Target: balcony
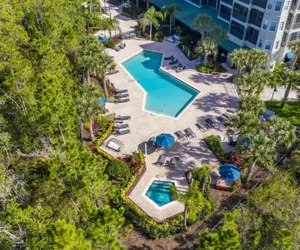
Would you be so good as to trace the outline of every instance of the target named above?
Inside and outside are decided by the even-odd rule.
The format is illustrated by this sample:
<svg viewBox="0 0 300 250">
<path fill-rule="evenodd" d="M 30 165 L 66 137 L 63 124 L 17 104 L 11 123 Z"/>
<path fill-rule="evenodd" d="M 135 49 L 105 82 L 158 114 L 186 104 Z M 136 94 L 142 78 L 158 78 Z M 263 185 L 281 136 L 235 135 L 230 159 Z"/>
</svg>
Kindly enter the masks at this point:
<svg viewBox="0 0 300 250">
<path fill-rule="evenodd" d="M 223 3 L 228 3 L 226 4 L 232 5 L 233 4 L 233 0 L 222 0 Z"/>
<path fill-rule="evenodd" d="M 230 14 L 222 12 L 220 12 L 219 15 L 220 17 L 226 20 L 230 21 Z"/>
<path fill-rule="evenodd" d="M 250 23 L 260 28 L 262 23 L 262 20 L 260 20 L 256 18 L 251 18 L 249 19 L 249 23 Z"/>
<path fill-rule="evenodd" d="M 243 33 L 242 33 L 239 31 L 233 30 L 235 29 L 231 29 L 229 33 L 234 36 L 240 39 L 241 40 L 243 40 Z"/>
<path fill-rule="evenodd" d="M 300 22 L 296 23 L 295 22 L 293 26 L 292 29 L 296 29 L 300 28 Z"/>
<path fill-rule="evenodd" d="M 249 4 L 250 2 L 250 0 L 237 0 L 246 4 Z"/>
<path fill-rule="evenodd" d="M 262 8 L 265 9 L 267 4 L 268 0 L 253 0 L 252 4 Z"/>
<path fill-rule="evenodd" d="M 257 37 L 250 36 L 246 36 L 246 39 L 244 40 L 248 41 L 253 44 L 256 45 L 257 41 Z"/>
<path fill-rule="evenodd" d="M 247 16 L 239 14 L 238 12 L 233 11 L 233 15 L 232 16 L 239 20 L 243 22 L 246 22 Z"/>
</svg>

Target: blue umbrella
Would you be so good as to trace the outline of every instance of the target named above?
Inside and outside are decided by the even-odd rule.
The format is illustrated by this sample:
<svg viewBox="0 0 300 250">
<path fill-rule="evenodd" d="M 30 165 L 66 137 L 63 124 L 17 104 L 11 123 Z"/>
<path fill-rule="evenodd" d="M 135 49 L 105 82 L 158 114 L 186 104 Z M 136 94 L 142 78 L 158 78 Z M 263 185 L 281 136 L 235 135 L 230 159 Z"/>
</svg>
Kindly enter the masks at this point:
<svg viewBox="0 0 300 250">
<path fill-rule="evenodd" d="M 100 98 L 99 101 L 100 104 L 105 104 L 107 102 L 107 98 L 103 97 L 104 98 Z"/>
<path fill-rule="evenodd" d="M 223 179 L 227 181 L 234 181 L 240 178 L 241 174 L 240 173 L 240 169 L 233 164 L 225 164 L 220 167 L 220 171 L 219 172 Z"/>
<path fill-rule="evenodd" d="M 169 134 L 165 134 L 164 133 L 160 134 L 160 135 L 156 137 L 156 142 L 159 146 L 163 147 L 167 147 L 172 146 L 175 142 L 175 140 L 173 136 Z"/>
</svg>

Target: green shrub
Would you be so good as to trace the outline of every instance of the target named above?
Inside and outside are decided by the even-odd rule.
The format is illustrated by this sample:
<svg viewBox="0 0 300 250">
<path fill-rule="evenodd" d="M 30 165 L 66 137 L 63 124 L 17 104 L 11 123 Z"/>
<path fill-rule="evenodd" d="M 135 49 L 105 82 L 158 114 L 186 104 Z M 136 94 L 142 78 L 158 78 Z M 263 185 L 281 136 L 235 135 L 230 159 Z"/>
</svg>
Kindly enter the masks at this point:
<svg viewBox="0 0 300 250">
<path fill-rule="evenodd" d="M 212 135 L 207 137 L 206 137 L 203 139 L 207 145 L 219 160 L 220 162 L 224 162 L 225 158 L 225 153 L 222 147 L 220 138 L 216 136 Z"/>
<path fill-rule="evenodd" d="M 169 29 L 169 25 L 161 25 L 159 28 L 159 32 L 163 33 L 164 36 L 169 36 L 170 34 Z"/>
<path fill-rule="evenodd" d="M 114 160 L 115 158 L 111 155 L 99 147 L 96 148 L 98 153 L 106 159 L 109 160 Z"/>
<path fill-rule="evenodd" d="M 112 132 L 114 124 L 114 122 L 112 121 L 110 121 L 105 132 L 105 134 L 104 132 L 98 140 L 97 139 L 96 146 L 97 148 L 101 146 L 103 142 L 107 139 Z"/>
<path fill-rule="evenodd" d="M 117 160 L 113 159 L 115 160 L 110 160 L 106 168 L 106 172 L 110 178 L 111 179 L 118 181 L 119 181 L 122 186 L 126 185 L 128 182 L 131 176 L 130 170 L 126 163 L 122 162 L 124 161 Z"/>
<path fill-rule="evenodd" d="M 159 31 L 155 33 L 154 38 L 153 40 L 157 42 L 162 42 L 165 36 L 163 32 Z"/>
<path fill-rule="evenodd" d="M 181 44 L 185 46 L 186 46 L 191 49 L 192 42 L 193 40 L 192 36 L 185 36 L 181 38 Z"/>
<path fill-rule="evenodd" d="M 109 39 L 103 42 L 103 43 L 106 47 L 110 48 L 114 48 L 115 46 L 115 42 L 111 39 Z"/>
<path fill-rule="evenodd" d="M 121 12 L 121 16 L 122 15 L 129 18 L 131 17 L 129 13 L 125 12 Z"/>
<path fill-rule="evenodd" d="M 215 73 L 217 72 L 222 73 L 226 72 L 226 69 L 224 67 L 217 63 L 212 63 L 210 64 L 206 66 L 205 66 L 202 64 L 198 64 L 197 66 L 197 70 L 202 73 Z"/>
</svg>

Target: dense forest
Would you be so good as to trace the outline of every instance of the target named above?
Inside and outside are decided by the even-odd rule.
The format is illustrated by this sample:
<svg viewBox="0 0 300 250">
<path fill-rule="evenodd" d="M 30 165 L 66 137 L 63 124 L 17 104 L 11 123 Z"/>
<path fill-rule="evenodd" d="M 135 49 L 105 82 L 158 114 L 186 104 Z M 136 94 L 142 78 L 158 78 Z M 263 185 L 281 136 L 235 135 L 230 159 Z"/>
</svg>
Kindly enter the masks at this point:
<svg viewBox="0 0 300 250">
<path fill-rule="evenodd" d="M 0 249 L 119 249 L 123 246 L 121 239 L 125 233 L 123 210 L 109 208 L 107 200 L 110 183 L 104 173 L 106 161 L 90 152 L 80 141 L 80 118 L 78 107 L 83 84 L 84 68 L 75 66 L 88 59 L 85 53 L 85 46 L 91 40 L 87 34 L 88 21 L 95 18 L 81 6 L 82 2 L 77 0 L 53 0 L 21 1 L 1 0 L 0 9 L 0 62 L 1 121 L 0 195 L 1 208 Z"/>
</svg>

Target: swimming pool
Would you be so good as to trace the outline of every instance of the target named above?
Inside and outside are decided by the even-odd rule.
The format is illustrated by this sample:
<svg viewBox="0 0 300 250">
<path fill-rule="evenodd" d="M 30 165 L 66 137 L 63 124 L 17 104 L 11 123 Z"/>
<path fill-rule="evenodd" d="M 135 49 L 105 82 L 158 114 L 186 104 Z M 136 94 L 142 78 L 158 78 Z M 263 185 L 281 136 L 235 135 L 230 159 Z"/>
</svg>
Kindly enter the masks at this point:
<svg viewBox="0 0 300 250">
<path fill-rule="evenodd" d="M 170 187 L 175 185 L 175 183 L 174 182 L 162 181 L 154 180 L 149 188 L 146 193 L 146 196 L 152 200 L 154 202 L 160 207 L 172 202 L 172 194 L 170 190 Z"/>
<path fill-rule="evenodd" d="M 196 97 L 200 92 L 181 81 L 169 75 L 160 69 L 163 54 L 149 51 L 145 51 L 122 63 L 125 68 L 147 93 L 146 101 L 144 105 L 144 109 L 155 113 L 161 114 L 175 118 L 177 118 Z"/>
</svg>

